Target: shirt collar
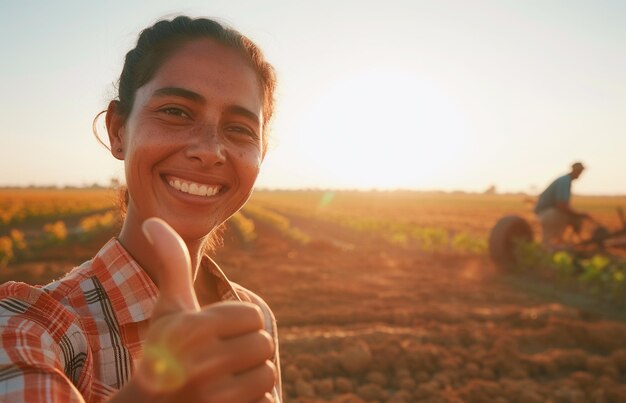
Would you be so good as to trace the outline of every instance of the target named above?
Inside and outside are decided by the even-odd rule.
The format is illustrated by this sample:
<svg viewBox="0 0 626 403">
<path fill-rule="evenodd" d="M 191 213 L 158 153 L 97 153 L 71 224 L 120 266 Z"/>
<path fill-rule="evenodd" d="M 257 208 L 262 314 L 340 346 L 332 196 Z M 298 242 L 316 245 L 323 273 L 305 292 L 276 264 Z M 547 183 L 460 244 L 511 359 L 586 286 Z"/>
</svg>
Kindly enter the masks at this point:
<svg viewBox="0 0 626 403">
<path fill-rule="evenodd" d="M 93 259 L 92 266 L 95 275 L 102 284 L 109 297 L 118 321 L 119 325 L 144 321 L 150 317 L 158 296 L 158 288 L 146 273 L 116 238 L 111 238 Z M 205 255 L 201 260 L 200 270 L 206 270 L 217 279 L 217 290 L 221 300 L 240 300 L 231 283 L 217 264 L 212 259 Z"/>
</svg>

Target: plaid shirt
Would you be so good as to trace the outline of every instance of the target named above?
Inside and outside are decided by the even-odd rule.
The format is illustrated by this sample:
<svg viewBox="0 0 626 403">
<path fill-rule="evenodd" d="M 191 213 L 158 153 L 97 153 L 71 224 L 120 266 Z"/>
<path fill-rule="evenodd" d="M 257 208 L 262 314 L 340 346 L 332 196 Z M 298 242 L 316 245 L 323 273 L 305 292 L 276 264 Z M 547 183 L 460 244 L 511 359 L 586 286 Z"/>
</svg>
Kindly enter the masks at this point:
<svg viewBox="0 0 626 403">
<path fill-rule="evenodd" d="M 135 365 L 142 356 L 142 345 L 148 328 L 150 316 L 158 295 L 158 288 L 116 239 L 111 239 L 94 258 L 71 271 L 66 277 L 42 287 L 9 281 L 0 287 L 0 400 L 14 402 L 72 402 L 76 401 L 101 402 L 123 386 L 131 376 Z M 259 297 L 237 284 L 230 282 L 215 263 L 207 258 L 201 264 L 218 279 L 218 292 L 222 300 L 241 300 L 258 304 L 265 316 L 266 330 L 272 335 L 278 348 L 275 319 L 267 304 Z M 281 387 L 280 379 L 273 393 L 279 399 Z M 278 349 L 273 362 L 279 370 Z"/>
</svg>

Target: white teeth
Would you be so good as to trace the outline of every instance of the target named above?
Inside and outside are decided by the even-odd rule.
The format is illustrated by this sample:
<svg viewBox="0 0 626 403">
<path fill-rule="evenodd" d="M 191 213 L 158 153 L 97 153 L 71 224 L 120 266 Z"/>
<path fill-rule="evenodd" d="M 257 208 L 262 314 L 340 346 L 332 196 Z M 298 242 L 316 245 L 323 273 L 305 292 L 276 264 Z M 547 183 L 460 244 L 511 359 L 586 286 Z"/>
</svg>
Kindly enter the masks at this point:
<svg viewBox="0 0 626 403">
<path fill-rule="evenodd" d="M 187 193 L 199 196 L 212 196 L 218 193 L 222 186 L 216 185 L 212 186 L 193 182 L 188 182 L 181 179 L 175 178 L 169 178 L 168 181 L 169 185 L 178 190 Z"/>
</svg>

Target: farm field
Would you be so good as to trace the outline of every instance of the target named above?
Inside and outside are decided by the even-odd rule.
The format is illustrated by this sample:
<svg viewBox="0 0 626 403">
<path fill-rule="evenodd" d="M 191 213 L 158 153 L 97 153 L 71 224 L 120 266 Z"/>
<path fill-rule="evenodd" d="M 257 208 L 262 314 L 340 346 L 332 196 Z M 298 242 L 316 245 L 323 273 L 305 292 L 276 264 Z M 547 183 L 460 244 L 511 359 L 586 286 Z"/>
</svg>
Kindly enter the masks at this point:
<svg viewBox="0 0 626 403">
<path fill-rule="evenodd" d="M 626 400 L 626 312 L 615 305 L 569 288 L 562 289 L 523 273 L 498 273 L 486 255 L 489 228 L 503 215 L 514 213 L 526 218 L 539 234 L 532 212 L 532 200 L 526 196 L 395 192 L 257 191 L 245 209 L 230 220 L 224 232 L 224 245 L 214 257 L 231 279 L 257 292 L 272 306 L 278 320 L 285 402 L 622 402 Z M 42 207 L 29 209 L 48 213 L 22 213 L 14 206 L 0 224 L 0 243 L 11 246 L 11 257 L 0 263 L 0 281 L 17 280 L 36 284 L 45 283 L 92 256 L 107 239 L 116 234 L 115 191 L 80 192 L 48 191 L 45 197 L 34 191 L 0 191 L 0 212 L 17 202 L 34 207 L 23 200 L 40 200 Z M 609 229 L 621 226 L 614 208 L 626 205 L 626 197 L 576 197 L 573 206 L 589 212 Z"/>
</svg>

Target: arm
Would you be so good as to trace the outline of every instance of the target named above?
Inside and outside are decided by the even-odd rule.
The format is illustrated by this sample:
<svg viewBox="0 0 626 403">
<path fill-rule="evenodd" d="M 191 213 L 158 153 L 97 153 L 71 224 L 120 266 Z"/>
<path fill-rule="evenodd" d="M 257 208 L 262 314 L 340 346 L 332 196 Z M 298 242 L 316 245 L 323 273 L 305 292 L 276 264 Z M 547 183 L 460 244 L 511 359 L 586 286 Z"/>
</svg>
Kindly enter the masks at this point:
<svg viewBox="0 0 626 403">
<path fill-rule="evenodd" d="M 572 209 L 570 204 L 571 194 L 571 179 L 567 181 L 560 179 L 564 179 L 567 177 L 561 177 L 556 184 L 555 194 L 556 198 L 555 207 L 569 215 L 573 218 L 588 219 L 592 218 L 586 213 L 576 211 Z"/>
<path fill-rule="evenodd" d="M 589 214 L 582 212 L 578 212 L 572 209 L 569 203 L 569 201 L 558 201 L 556 204 L 556 208 L 570 215 L 570 216 L 577 217 L 585 219 L 591 219 L 591 216 Z"/>
<path fill-rule="evenodd" d="M 14 315 L 3 315 L 0 319 L 1 326 L 0 349 L 0 400 L 14 402 L 84 402 L 85 398 L 64 372 L 64 359 L 58 345 L 49 331 L 39 324 L 22 316 Z M 86 389 L 89 390 L 88 377 L 80 376 Z M 72 365 L 79 366 L 81 362 L 75 361 Z M 81 370 L 77 368 L 77 375 L 81 375 Z"/>
<path fill-rule="evenodd" d="M 63 373 L 53 368 L 45 368 L 19 363 L 13 363 L 0 366 L 0 400 L 11 402 L 44 402 L 48 403 L 85 402 L 84 398 L 80 393 Z"/>
</svg>

